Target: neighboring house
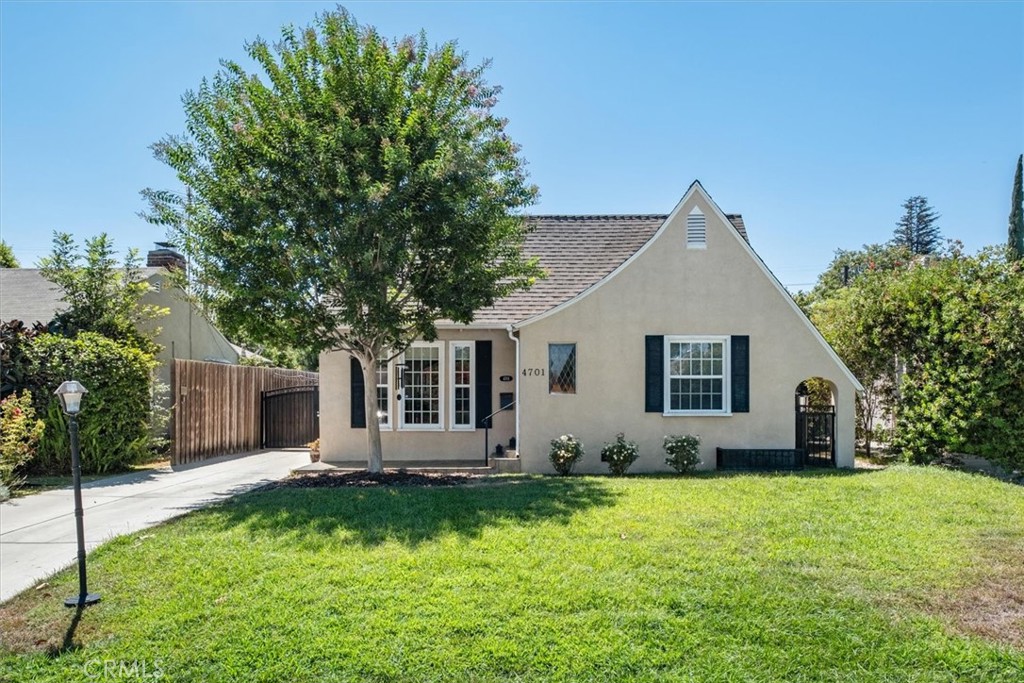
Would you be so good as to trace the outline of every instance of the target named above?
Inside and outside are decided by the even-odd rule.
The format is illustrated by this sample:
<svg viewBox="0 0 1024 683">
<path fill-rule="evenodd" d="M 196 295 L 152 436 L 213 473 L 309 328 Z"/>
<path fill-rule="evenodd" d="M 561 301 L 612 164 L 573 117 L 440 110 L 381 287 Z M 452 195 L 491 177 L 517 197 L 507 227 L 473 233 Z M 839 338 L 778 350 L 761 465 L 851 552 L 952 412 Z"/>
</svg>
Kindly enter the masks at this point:
<svg viewBox="0 0 1024 683">
<path fill-rule="evenodd" d="M 741 216 L 724 214 L 696 181 L 670 215 L 531 217 L 535 229 L 527 238 L 524 251 L 538 258 L 549 275 L 529 290 L 514 294 L 477 313 L 472 324 L 438 323 L 438 341 L 417 343 L 378 373 L 377 387 L 364 387 L 358 363 L 345 352 L 327 352 L 321 358 L 321 454 L 325 462 L 365 461 L 366 436 L 363 391 L 377 392 L 385 463 L 484 459 L 482 419 L 514 399 L 513 409 L 495 416 L 489 442 L 508 446 L 514 436 L 523 472 L 550 472 L 549 441 L 570 432 L 583 441 L 587 454 L 577 471 L 604 472 L 598 452 L 620 432 L 639 443 L 640 457 L 632 471 L 666 471 L 663 438 L 670 434 L 699 434 L 703 469 L 715 468 L 716 448 L 755 449 L 794 449 L 796 437 L 798 387 L 809 377 L 823 377 L 832 388 L 835 417 L 833 451 L 836 466 L 854 466 L 854 397 L 862 387 L 751 248 Z"/>
<path fill-rule="evenodd" d="M 154 340 L 162 347 L 158 355 L 158 380 L 169 386 L 171 359 L 178 358 L 238 364 L 239 354 L 233 346 L 191 303 L 186 300 L 170 278 L 169 268 L 184 267 L 185 263 L 183 256 L 163 245 L 147 255 L 147 267 L 141 269 L 143 277 L 150 284 L 150 291 L 143 296 L 142 303 L 168 308 L 169 313 L 149 323 L 150 328 L 161 328 Z M 38 269 L 19 268 L 15 269 L 0 269 L 0 320 L 22 320 L 27 326 L 37 322 L 47 323 L 67 307 L 61 299 L 62 293 L 59 287 L 45 278 Z M 165 396 L 163 403 L 169 404 L 170 396 Z"/>
</svg>

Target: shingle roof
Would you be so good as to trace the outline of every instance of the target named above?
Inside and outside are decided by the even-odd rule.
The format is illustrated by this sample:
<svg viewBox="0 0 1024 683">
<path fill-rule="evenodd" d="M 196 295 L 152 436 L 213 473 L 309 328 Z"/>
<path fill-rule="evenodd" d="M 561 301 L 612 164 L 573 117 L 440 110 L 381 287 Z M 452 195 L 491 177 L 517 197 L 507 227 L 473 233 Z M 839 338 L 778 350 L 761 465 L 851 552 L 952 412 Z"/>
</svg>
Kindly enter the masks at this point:
<svg viewBox="0 0 1024 683">
<path fill-rule="evenodd" d="M 476 313 L 474 323 L 479 324 L 505 324 L 518 322 L 542 313 L 578 295 L 607 276 L 643 246 L 657 231 L 667 218 L 665 214 L 634 214 L 630 215 L 561 215 L 533 216 L 528 219 L 535 227 L 527 237 L 524 246 L 524 253 L 539 258 L 540 266 L 547 272 L 547 278 L 538 281 L 529 290 L 517 292 Z M 726 215 L 745 240 L 747 236 L 741 215 Z"/>
<path fill-rule="evenodd" d="M 43 277 L 39 269 L 23 268 L 12 269 L 4 268 L 0 270 L 0 321 L 21 320 L 29 325 L 36 322 L 47 323 L 53 319 L 56 313 L 67 307 L 61 299 L 62 293 L 59 287 Z M 140 268 L 145 279 L 163 271 L 163 268 Z"/>
</svg>

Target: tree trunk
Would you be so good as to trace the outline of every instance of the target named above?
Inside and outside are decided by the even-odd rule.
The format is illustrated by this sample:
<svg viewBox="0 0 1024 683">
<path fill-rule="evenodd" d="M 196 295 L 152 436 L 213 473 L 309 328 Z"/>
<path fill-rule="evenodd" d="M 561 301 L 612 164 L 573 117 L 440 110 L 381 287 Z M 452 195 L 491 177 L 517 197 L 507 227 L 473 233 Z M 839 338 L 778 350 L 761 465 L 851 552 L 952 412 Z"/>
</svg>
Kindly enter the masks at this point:
<svg viewBox="0 0 1024 683">
<path fill-rule="evenodd" d="M 377 357 L 368 358 L 360 356 L 359 360 L 363 370 L 364 386 L 364 399 L 367 434 L 368 471 L 372 473 L 379 473 L 383 471 L 383 458 L 380 427 L 378 415 L 377 386 Z"/>
</svg>

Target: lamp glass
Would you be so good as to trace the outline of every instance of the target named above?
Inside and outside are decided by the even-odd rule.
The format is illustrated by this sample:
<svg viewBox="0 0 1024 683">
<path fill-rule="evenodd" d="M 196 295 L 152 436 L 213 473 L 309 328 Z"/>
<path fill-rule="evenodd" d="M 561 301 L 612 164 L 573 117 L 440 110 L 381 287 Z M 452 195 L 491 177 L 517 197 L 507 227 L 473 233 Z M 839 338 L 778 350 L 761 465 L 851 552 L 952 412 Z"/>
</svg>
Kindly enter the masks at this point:
<svg viewBox="0 0 1024 683">
<path fill-rule="evenodd" d="M 75 415 L 79 413 L 80 409 L 81 399 L 88 391 L 82 384 L 74 380 L 70 380 L 62 383 L 55 392 L 59 397 L 61 401 L 65 412 L 70 415 Z"/>
</svg>

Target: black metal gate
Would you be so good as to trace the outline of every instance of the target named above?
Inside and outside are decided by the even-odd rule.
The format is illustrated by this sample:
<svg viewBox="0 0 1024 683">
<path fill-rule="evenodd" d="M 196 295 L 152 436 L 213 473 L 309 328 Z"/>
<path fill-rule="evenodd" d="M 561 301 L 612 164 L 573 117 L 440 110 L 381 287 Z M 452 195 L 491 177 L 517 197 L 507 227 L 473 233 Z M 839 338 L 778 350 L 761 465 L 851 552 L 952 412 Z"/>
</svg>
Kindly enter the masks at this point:
<svg viewBox="0 0 1024 683">
<path fill-rule="evenodd" d="M 805 451 L 805 465 L 809 467 L 835 467 L 835 412 L 834 407 L 826 408 L 817 407 L 813 409 L 808 406 L 798 404 L 796 408 L 796 448 Z"/>
<path fill-rule="evenodd" d="M 261 392 L 262 448 L 282 448 L 303 446 L 319 437 L 319 385 L 305 385 L 277 389 Z"/>
</svg>

